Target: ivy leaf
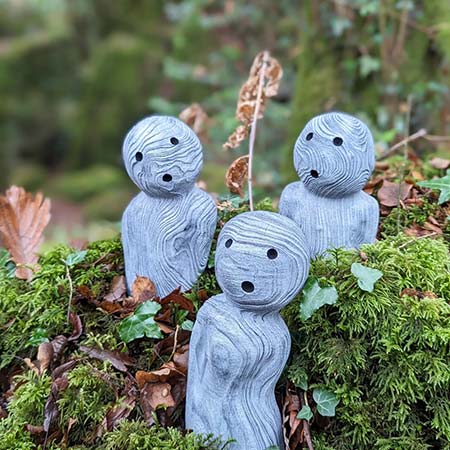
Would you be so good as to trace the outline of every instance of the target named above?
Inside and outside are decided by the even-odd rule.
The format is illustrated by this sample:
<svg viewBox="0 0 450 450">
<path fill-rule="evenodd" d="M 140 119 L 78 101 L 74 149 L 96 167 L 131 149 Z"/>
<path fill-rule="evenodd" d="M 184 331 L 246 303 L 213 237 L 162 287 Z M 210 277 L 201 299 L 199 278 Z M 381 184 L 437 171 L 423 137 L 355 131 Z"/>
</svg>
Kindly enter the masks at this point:
<svg viewBox="0 0 450 450">
<path fill-rule="evenodd" d="M 183 330 L 192 331 L 194 323 L 192 320 L 187 319 L 182 323 L 181 327 Z"/>
<path fill-rule="evenodd" d="M 327 417 L 331 417 L 335 416 L 335 409 L 339 402 L 339 401 L 333 393 L 324 389 L 315 389 L 313 392 L 313 397 L 317 405 L 317 411 L 323 416 Z"/>
<path fill-rule="evenodd" d="M 337 300 L 338 296 L 336 288 L 332 286 L 321 288 L 316 278 L 312 277 L 309 277 L 303 289 L 303 298 L 300 307 L 300 316 L 302 320 L 306 320 L 311 317 L 314 312 L 322 306 L 326 304 L 335 304 Z"/>
<path fill-rule="evenodd" d="M 64 262 L 69 267 L 71 267 L 84 261 L 87 254 L 87 250 L 81 250 L 83 251 L 79 251 L 69 254 Z"/>
<path fill-rule="evenodd" d="M 359 263 L 353 263 L 351 267 L 351 273 L 357 278 L 358 282 L 358 286 L 363 290 L 369 292 L 373 292 L 374 284 L 383 276 L 383 272 L 379 270 L 368 267 L 363 265 Z"/>
<path fill-rule="evenodd" d="M 313 415 L 313 414 L 310 407 L 308 405 L 304 405 L 297 415 L 297 419 L 303 419 L 308 421 L 312 419 Z"/>
<path fill-rule="evenodd" d="M 438 201 L 439 204 L 442 204 L 450 200 L 450 169 L 448 169 L 445 176 L 441 178 L 434 179 L 426 181 L 418 182 L 417 184 L 422 187 L 431 188 L 431 189 L 440 190 L 440 195 Z"/>
<path fill-rule="evenodd" d="M 127 343 L 144 336 L 155 339 L 161 339 L 163 336 L 159 327 L 154 318 L 157 312 L 161 309 L 161 305 L 152 301 L 146 301 L 140 305 L 135 311 L 134 314 L 122 320 L 119 326 L 119 333 L 122 340 Z"/>
</svg>

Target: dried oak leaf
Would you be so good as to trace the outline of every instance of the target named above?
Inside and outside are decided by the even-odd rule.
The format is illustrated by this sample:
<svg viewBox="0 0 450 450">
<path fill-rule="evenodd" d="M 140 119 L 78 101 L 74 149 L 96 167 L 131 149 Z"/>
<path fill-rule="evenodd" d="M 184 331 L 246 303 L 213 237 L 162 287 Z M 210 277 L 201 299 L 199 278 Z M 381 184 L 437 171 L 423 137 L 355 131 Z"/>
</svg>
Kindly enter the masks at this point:
<svg viewBox="0 0 450 450">
<path fill-rule="evenodd" d="M 16 271 L 16 277 L 23 279 L 30 280 L 33 275 L 33 270 L 29 266 L 36 266 L 38 259 L 38 250 L 43 240 L 43 232 L 50 219 L 50 199 L 44 199 L 42 193 L 37 193 L 35 197 L 28 193 L 22 188 L 13 186 L 6 191 L 5 196 L 0 196 L 0 241 L 10 254 L 17 266 Z"/>
<path fill-rule="evenodd" d="M 384 179 L 382 187 L 377 191 L 377 197 L 381 205 L 388 207 L 394 207 L 398 205 L 399 201 L 403 201 L 407 199 L 413 186 L 413 184 L 405 182 L 398 184 Z"/>
<path fill-rule="evenodd" d="M 208 116 L 201 106 L 197 103 L 193 103 L 182 111 L 179 115 L 179 118 L 187 124 L 199 137 L 202 141 L 206 141 L 209 138 L 207 133 L 210 120 Z"/>
<path fill-rule="evenodd" d="M 232 193 L 240 195 L 242 198 L 244 195 L 243 187 L 248 174 L 248 165 L 249 157 L 247 154 L 236 159 L 229 167 L 226 173 L 226 185 L 230 191 Z"/>
<path fill-rule="evenodd" d="M 251 66 L 248 79 L 241 87 L 239 94 L 236 111 L 236 117 L 238 121 L 242 123 L 230 136 L 227 141 L 222 147 L 228 149 L 237 148 L 244 139 L 248 136 L 249 130 L 257 112 L 257 119 L 263 118 L 266 105 L 266 99 L 276 95 L 278 91 L 283 72 L 280 64 L 275 58 L 271 57 L 268 51 L 264 51 L 257 54 Z"/>
</svg>

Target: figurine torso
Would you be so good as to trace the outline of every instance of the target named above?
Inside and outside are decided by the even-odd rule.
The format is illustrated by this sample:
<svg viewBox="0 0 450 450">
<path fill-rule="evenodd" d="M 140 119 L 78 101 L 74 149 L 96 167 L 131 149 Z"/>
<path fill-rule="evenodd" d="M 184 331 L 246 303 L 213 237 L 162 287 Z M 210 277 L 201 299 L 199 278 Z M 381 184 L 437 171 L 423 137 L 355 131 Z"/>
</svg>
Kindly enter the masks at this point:
<svg viewBox="0 0 450 450">
<path fill-rule="evenodd" d="M 154 282 L 159 296 L 165 296 L 179 286 L 184 290 L 189 289 L 195 282 L 206 264 L 215 227 L 217 214 L 213 200 L 209 195 L 195 188 L 186 194 L 167 197 L 151 197 L 142 192 L 135 197 L 125 211 L 122 220 L 122 237 L 124 249 L 126 278 L 129 290 L 136 276 L 145 276 Z"/>
<path fill-rule="evenodd" d="M 310 246 L 311 257 L 323 254 L 328 249 L 341 247 L 348 248 L 356 248 L 365 243 L 370 243 L 375 240 L 378 224 L 378 205 L 375 199 L 362 191 L 343 197 L 337 198 L 321 197 L 311 192 L 299 181 L 289 185 L 284 189 L 280 201 L 280 213 L 292 219 L 299 224 L 305 234 Z"/>
<path fill-rule="evenodd" d="M 290 349 L 290 336 L 287 328 L 278 312 L 262 314 L 242 310 L 226 299 L 223 293 L 207 301 L 201 308 L 191 337 L 186 418 L 187 428 L 192 428 L 197 432 L 209 433 L 213 430 L 225 439 L 234 438 L 238 442 L 229 448 L 233 450 L 263 450 L 272 445 L 283 445 L 279 425 L 281 418 L 274 394 L 275 385 L 286 363 Z M 254 429 L 255 424 L 259 424 L 259 429 Z"/>
</svg>

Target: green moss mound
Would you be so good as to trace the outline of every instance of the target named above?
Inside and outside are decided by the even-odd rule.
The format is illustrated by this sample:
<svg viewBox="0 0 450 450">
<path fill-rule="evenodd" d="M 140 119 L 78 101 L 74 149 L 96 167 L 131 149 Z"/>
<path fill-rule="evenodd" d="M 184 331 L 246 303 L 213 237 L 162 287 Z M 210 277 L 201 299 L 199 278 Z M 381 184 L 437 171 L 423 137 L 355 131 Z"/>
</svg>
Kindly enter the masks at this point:
<svg viewBox="0 0 450 450">
<path fill-rule="evenodd" d="M 301 321 L 299 299 L 290 305 L 284 312 L 293 336 L 293 359 L 289 368 L 289 378 L 300 387 L 307 377 L 310 390 L 319 386 L 333 392 L 340 400 L 334 418 L 324 418 L 316 414 L 312 423 L 312 433 L 318 450 L 375 450 L 450 449 L 450 262 L 449 249 L 443 240 L 417 239 L 399 235 L 363 247 L 361 252 L 337 251 L 327 260 L 320 259 L 313 263 L 311 273 L 324 285 L 335 285 L 339 295 L 337 303 L 320 308 L 309 320 Z M 372 293 L 361 290 L 351 272 L 352 262 L 358 262 L 383 271 L 383 276 L 376 284 Z"/>
<path fill-rule="evenodd" d="M 335 250 L 328 259 L 318 259 L 312 263 L 311 273 L 323 287 L 333 285 L 338 293 L 337 303 L 319 308 L 307 321 L 300 318 L 301 295 L 282 312 L 291 331 L 293 344 L 291 359 L 278 387 L 281 394 L 286 383 L 293 383 L 301 396 L 303 389 L 314 414 L 310 423 L 315 450 L 450 450 L 450 256 L 447 230 L 439 239 L 411 237 L 397 232 L 399 222 L 402 227 L 421 223 L 434 213 L 437 207 L 427 200 L 422 208 L 412 207 L 405 211 L 395 209 L 381 221 L 381 240 L 358 251 Z M 183 432 L 183 402 L 179 405 L 172 423 L 148 427 L 138 397 L 127 418 L 117 422 L 111 431 L 102 431 L 102 425 L 108 413 L 123 404 L 129 390 L 128 383 L 138 370 L 153 371 L 168 359 L 154 358 L 154 349 L 159 340 L 143 338 L 129 343 L 122 342 L 118 330 L 121 318 L 107 313 L 85 299 L 89 295 L 100 301 L 110 291 L 113 278 L 124 273 L 121 243 L 119 238 L 92 243 L 75 264 L 67 263 L 79 254 L 69 247 L 59 246 L 43 255 L 39 261 L 41 269 L 31 283 L 14 279 L 11 263 L 0 253 L 0 418 L 0 450 L 36 450 L 42 448 L 46 404 L 50 397 L 55 368 L 39 375 L 25 367 L 24 358 L 35 359 L 38 345 L 59 335 L 70 336 L 72 329 L 66 318 L 72 286 L 72 309 L 82 319 L 83 331 L 77 341 L 68 343 L 60 359 L 61 363 L 74 363 L 67 371 L 67 386 L 55 399 L 58 411 L 47 440 L 46 449 L 112 450 L 147 449 L 213 450 L 223 448 L 226 444 L 207 436 Z M 214 274 L 215 240 L 207 268 L 192 291 L 186 295 L 196 306 L 219 290 Z M 125 353 L 135 361 L 127 373 L 117 370 L 109 361 L 90 358 L 80 349 L 81 345 Z M 372 293 L 361 290 L 350 268 L 355 262 L 384 272 Z M 321 417 L 311 392 L 318 388 L 327 390 L 339 400 L 334 417 Z M 221 202 L 216 237 L 224 223 L 249 208 L 242 200 L 231 198 Z M 257 209 L 274 210 L 271 200 L 267 199 L 257 204 Z"/>
</svg>

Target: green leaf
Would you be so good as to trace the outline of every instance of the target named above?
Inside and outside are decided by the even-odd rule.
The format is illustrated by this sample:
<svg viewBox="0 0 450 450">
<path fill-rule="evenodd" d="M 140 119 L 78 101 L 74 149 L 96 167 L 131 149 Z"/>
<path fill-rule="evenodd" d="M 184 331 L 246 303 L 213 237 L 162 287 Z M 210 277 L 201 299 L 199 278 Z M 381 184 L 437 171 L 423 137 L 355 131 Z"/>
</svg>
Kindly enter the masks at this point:
<svg viewBox="0 0 450 450">
<path fill-rule="evenodd" d="M 187 319 L 182 323 L 181 327 L 183 330 L 192 331 L 194 323 L 192 320 Z"/>
<path fill-rule="evenodd" d="M 152 301 L 146 301 L 140 305 L 135 311 L 134 314 L 122 320 L 119 326 L 119 333 L 122 340 L 127 343 L 144 336 L 155 339 L 161 339 L 163 336 L 159 327 L 154 318 L 157 312 L 161 309 L 161 305 Z"/>
<path fill-rule="evenodd" d="M 381 66 L 381 64 L 380 60 L 369 55 L 364 55 L 359 58 L 360 69 L 360 73 L 362 77 L 367 77 L 370 73 L 379 71 Z"/>
<path fill-rule="evenodd" d="M 36 328 L 33 333 L 30 337 L 27 343 L 27 346 L 32 346 L 30 347 L 38 346 L 43 343 L 45 342 L 49 342 L 48 331 L 42 328 Z"/>
<path fill-rule="evenodd" d="M 83 251 L 78 251 L 68 255 L 65 261 L 65 264 L 69 267 L 71 267 L 84 261 L 85 258 L 87 254 L 87 250 L 81 250 Z"/>
<path fill-rule="evenodd" d="M 369 292 L 373 292 L 375 282 L 379 280 L 383 276 L 383 272 L 379 270 L 368 267 L 363 265 L 359 263 L 353 263 L 351 267 L 351 273 L 357 278 L 358 282 L 358 286 L 363 290 Z"/>
<path fill-rule="evenodd" d="M 264 450 L 280 450 L 278 446 L 276 445 L 274 445 L 272 446 L 268 447 Z"/>
<path fill-rule="evenodd" d="M 313 392 L 313 397 L 317 405 L 317 411 L 323 416 L 327 417 L 331 417 L 335 416 L 335 409 L 339 402 L 339 401 L 333 393 L 324 389 L 315 389 Z"/>
<path fill-rule="evenodd" d="M 9 252 L 5 249 L 4 248 L 0 248 L 0 267 L 4 267 L 6 270 L 6 274 L 7 278 L 14 278 L 15 276 L 15 271 L 16 267 L 10 256 Z"/>
<path fill-rule="evenodd" d="M 313 414 L 310 407 L 308 405 L 304 405 L 297 415 L 296 417 L 299 419 L 303 419 L 308 421 L 312 419 L 313 415 Z"/>
<path fill-rule="evenodd" d="M 450 200 L 450 169 L 448 169 L 445 176 L 441 178 L 434 179 L 426 181 L 418 182 L 417 184 L 422 187 L 430 188 L 436 190 L 440 190 L 440 195 L 438 201 L 439 204 L 442 204 Z"/>
<path fill-rule="evenodd" d="M 322 306 L 326 304 L 330 305 L 336 303 L 338 297 L 337 290 L 333 286 L 323 288 L 319 286 L 317 279 L 313 277 L 309 277 L 303 289 L 303 296 L 300 308 L 300 315 L 301 319 L 306 320 L 311 317 L 314 312 Z"/>
</svg>

